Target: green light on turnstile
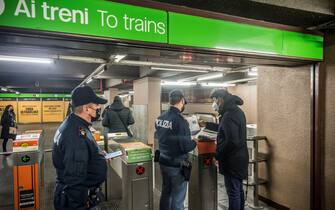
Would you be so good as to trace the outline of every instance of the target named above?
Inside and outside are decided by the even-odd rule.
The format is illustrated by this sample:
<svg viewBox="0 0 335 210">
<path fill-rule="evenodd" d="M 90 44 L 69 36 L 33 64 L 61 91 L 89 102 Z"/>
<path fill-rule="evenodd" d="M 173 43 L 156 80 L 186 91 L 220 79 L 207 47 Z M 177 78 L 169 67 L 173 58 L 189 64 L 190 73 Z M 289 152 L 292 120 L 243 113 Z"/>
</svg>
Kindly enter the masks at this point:
<svg viewBox="0 0 335 210">
<path fill-rule="evenodd" d="M 22 162 L 25 163 L 29 162 L 30 160 L 30 156 L 26 155 L 22 157 L 21 158 Z"/>
</svg>

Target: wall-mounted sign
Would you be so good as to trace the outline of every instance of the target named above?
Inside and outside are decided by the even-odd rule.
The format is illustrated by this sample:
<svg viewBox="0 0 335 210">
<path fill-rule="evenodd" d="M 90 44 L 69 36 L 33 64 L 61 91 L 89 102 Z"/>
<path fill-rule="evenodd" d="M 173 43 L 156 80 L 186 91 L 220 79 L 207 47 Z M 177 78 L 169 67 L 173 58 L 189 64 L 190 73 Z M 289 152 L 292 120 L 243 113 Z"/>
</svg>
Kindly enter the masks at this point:
<svg viewBox="0 0 335 210">
<path fill-rule="evenodd" d="M 92 36 L 113 38 L 165 43 L 167 42 L 167 12 L 159 10 L 146 8 L 102 0 L 78 0 L 74 1 L 64 0 L 4 0 L 0 6 L 0 25 L 5 26 L 58 32 Z"/>
<path fill-rule="evenodd" d="M 18 116 L 19 122 L 20 123 L 41 123 L 42 115 L 41 105 L 41 101 L 19 101 L 18 104 L 18 112 L 19 118 Z"/>
<path fill-rule="evenodd" d="M 43 122 L 62 122 L 64 117 L 64 102 L 62 101 L 43 101 L 42 107 L 43 115 Z"/>
</svg>

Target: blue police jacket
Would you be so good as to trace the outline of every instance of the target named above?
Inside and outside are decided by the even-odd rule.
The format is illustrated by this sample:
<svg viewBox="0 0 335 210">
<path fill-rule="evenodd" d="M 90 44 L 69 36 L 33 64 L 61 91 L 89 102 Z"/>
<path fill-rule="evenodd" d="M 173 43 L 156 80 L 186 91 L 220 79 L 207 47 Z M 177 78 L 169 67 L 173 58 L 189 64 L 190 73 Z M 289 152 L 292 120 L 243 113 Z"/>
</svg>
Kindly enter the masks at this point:
<svg viewBox="0 0 335 210">
<path fill-rule="evenodd" d="M 100 186 L 106 179 L 107 173 L 107 164 L 102 151 L 97 144 L 89 128 L 92 125 L 75 114 L 71 114 L 61 125 L 55 135 L 52 156 L 53 163 L 57 174 L 57 182 L 60 186 L 64 186 L 67 198 L 67 207 L 71 209 L 81 209 L 86 203 L 88 195 L 88 189 Z"/>
<path fill-rule="evenodd" d="M 161 156 L 170 158 L 176 160 L 184 160 L 188 157 L 187 153 L 193 150 L 196 146 L 196 142 L 192 140 L 189 125 L 182 115 L 179 109 L 175 108 L 176 107 L 171 106 L 168 111 L 164 112 L 156 121 L 155 125 L 156 131 L 155 135 L 158 140 Z"/>
</svg>

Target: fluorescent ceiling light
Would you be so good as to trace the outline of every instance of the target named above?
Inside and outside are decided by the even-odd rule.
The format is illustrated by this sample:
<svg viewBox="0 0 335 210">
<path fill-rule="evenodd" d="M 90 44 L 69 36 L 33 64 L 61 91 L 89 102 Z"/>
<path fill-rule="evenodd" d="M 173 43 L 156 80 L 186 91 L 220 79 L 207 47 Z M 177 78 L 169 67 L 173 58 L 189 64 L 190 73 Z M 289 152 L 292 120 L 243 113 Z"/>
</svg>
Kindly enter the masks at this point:
<svg viewBox="0 0 335 210">
<path fill-rule="evenodd" d="M 258 76 L 258 72 L 253 72 L 249 71 L 248 74 L 248 76 Z"/>
<path fill-rule="evenodd" d="M 10 56 L 0 55 L 0 61 L 5 61 L 22 62 L 36 63 L 45 64 L 52 64 L 53 62 L 53 60 L 52 59 L 42 58 L 24 57 L 14 56 Z"/>
<path fill-rule="evenodd" d="M 197 81 L 201 81 L 213 79 L 218 78 L 222 78 L 223 76 L 223 74 L 221 73 L 215 73 L 217 74 L 213 74 L 197 78 Z"/>
<path fill-rule="evenodd" d="M 90 78 L 85 82 L 88 84 L 93 81 L 93 80 L 94 79 Z"/>
<path fill-rule="evenodd" d="M 120 54 L 121 55 L 117 54 L 119 55 L 112 55 L 111 58 L 114 62 L 118 63 L 119 62 L 127 56 L 128 55 L 122 54 L 124 55 Z"/>
<path fill-rule="evenodd" d="M 196 82 L 180 82 L 166 81 L 162 81 L 161 84 L 163 86 L 192 86 L 196 85 Z"/>
<path fill-rule="evenodd" d="M 185 72 L 197 72 L 202 73 L 206 73 L 210 72 L 208 70 L 204 70 L 190 69 L 184 69 L 174 68 L 158 67 L 151 67 L 151 70 L 157 70 L 170 71 Z"/>
<path fill-rule="evenodd" d="M 221 83 L 201 83 L 200 82 L 201 86 L 206 87 L 232 87 L 237 85 L 235 84 Z"/>
<path fill-rule="evenodd" d="M 250 69 L 249 67 L 248 75 L 251 76 L 258 76 L 258 68 L 256 67 L 251 67 Z"/>
<path fill-rule="evenodd" d="M 97 74 L 95 75 L 98 76 L 104 73 L 105 71 L 105 69 L 104 69 Z"/>
</svg>

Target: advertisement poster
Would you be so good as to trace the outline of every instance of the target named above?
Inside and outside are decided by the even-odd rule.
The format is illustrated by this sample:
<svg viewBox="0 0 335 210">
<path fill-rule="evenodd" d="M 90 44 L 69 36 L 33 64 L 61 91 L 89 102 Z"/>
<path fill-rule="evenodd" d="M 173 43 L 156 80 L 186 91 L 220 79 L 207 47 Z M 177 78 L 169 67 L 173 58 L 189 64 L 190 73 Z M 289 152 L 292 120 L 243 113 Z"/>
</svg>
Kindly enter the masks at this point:
<svg viewBox="0 0 335 210">
<path fill-rule="evenodd" d="M 18 104 L 18 115 L 19 123 L 41 123 L 42 119 L 42 105 L 41 101 L 19 101 Z"/>
<path fill-rule="evenodd" d="M 64 117 L 64 102 L 62 101 L 43 101 L 43 105 L 42 109 L 43 113 L 43 122 L 62 122 Z"/>
</svg>

